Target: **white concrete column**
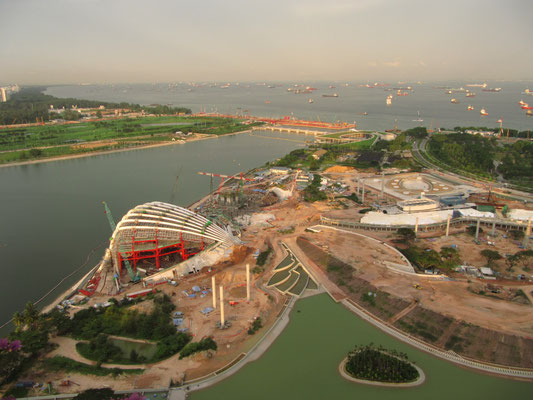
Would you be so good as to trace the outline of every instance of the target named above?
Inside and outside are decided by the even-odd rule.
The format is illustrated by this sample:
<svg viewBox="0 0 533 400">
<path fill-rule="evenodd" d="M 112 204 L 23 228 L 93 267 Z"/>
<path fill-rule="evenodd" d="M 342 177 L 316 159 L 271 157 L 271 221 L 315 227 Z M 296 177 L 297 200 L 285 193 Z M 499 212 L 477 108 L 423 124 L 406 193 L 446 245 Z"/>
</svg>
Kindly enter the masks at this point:
<svg viewBox="0 0 533 400">
<path fill-rule="evenodd" d="M 480 218 L 478 218 L 476 228 L 475 239 L 477 242 L 479 234 L 480 222 Z"/>
<path fill-rule="evenodd" d="M 420 217 L 416 217 L 415 228 L 415 234 L 419 233 L 418 232 L 419 218 Z"/>
<path fill-rule="evenodd" d="M 384 194 L 384 175 L 385 175 L 383 171 L 382 173 L 381 190 L 381 192 L 380 197 L 383 198 Z"/>
<path fill-rule="evenodd" d="M 528 222 L 528 226 L 527 226 L 524 238 L 524 247 L 527 247 L 529 243 L 529 237 L 531 234 L 531 225 L 532 219 L 533 218 L 529 217 Z"/>
<path fill-rule="evenodd" d="M 360 178 L 358 178 L 357 181 L 357 195 L 359 198 L 360 194 Z"/>
<path fill-rule="evenodd" d="M 362 183 L 362 203 L 364 203 L 365 199 L 365 181 L 363 178 Z"/>
<path fill-rule="evenodd" d="M 221 327 L 224 327 L 225 322 L 224 313 L 223 293 L 223 286 L 220 286 L 220 304 L 221 318 L 220 323 L 221 321 Z"/>
<path fill-rule="evenodd" d="M 446 233 L 446 237 L 450 236 L 449 235 L 449 231 L 450 225 L 451 216 L 449 215 L 447 219 Z"/>
<path fill-rule="evenodd" d="M 216 277 L 212 276 L 212 292 L 213 308 L 217 309 L 216 300 L 216 285 L 215 278 Z"/>
<path fill-rule="evenodd" d="M 250 301 L 250 268 L 249 264 L 246 264 L 246 276 L 247 294 L 247 301 Z"/>
</svg>

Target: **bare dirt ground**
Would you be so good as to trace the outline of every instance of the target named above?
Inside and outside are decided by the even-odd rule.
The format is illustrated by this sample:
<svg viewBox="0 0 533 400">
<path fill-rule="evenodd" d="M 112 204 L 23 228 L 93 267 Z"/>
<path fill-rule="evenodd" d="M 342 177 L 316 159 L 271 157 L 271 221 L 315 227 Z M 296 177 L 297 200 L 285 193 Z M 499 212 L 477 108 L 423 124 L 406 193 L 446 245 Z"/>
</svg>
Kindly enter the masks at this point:
<svg viewBox="0 0 533 400">
<path fill-rule="evenodd" d="M 383 319 L 391 321 L 403 329 L 413 329 L 416 321 L 427 320 L 426 329 L 421 335 L 432 334 L 441 347 L 447 344 L 459 352 L 461 343 L 469 355 L 488 358 L 484 353 L 479 356 L 480 349 L 467 344 L 459 335 L 478 334 L 495 343 L 502 340 L 520 343 L 522 354 L 527 355 L 533 348 L 523 338 L 533 337 L 533 306 L 493 298 L 474 293 L 466 277 L 454 281 L 430 281 L 422 277 L 404 275 L 390 271 L 382 262 L 405 263 L 397 253 L 383 245 L 356 235 L 324 228 L 320 233 L 306 233 L 305 229 L 318 223 L 321 214 L 337 218 L 357 219 L 362 215 L 357 212 L 363 206 L 342 207 L 324 202 L 306 204 L 295 197 L 263 209 L 276 217 L 268 226 L 249 226 L 243 231 L 242 238 L 248 249 L 238 249 L 231 260 L 181 280 L 177 287 L 166 284 L 156 287 L 170 296 L 178 311 L 183 312 L 185 317 L 183 326 L 189 329 L 194 342 L 211 335 L 218 344 L 218 351 L 198 353 L 181 361 L 177 355 L 156 364 L 146 366 L 144 374 L 113 378 L 87 377 L 71 374 L 70 378 L 81 385 L 76 390 L 109 384 L 116 388 L 167 387 L 171 379 L 175 381 L 190 380 L 207 375 L 223 367 L 251 348 L 259 340 L 261 333 L 251 336 L 246 333 L 254 318 L 261 317 L 264 331 L 275 321 L 286 299 L 275 290 L 270 291 L 261 285 L 271 276 L 271 271 L 286 255 L 279 242 L 284 241 L 317 279 L 337 299 L 350 297 Z M 420 239 L 419 245 L 438 250 L 443 246 L 457 245 L 465 261 L 472 265 L 481 266 L 487 262 L 478 254 L 482 248 L 496 248 L 487 244 L 477 245 L 467 235 L 455 235 L 448 238 Z M 302 249 L 297 243 L 299 236 L 305 236 L 314 248 L 339 260 L 341 273 L 333 281 L 327 270 L 327 260 L 321 267 L 311 259 L 309 250 Z M 219 330 L 214 326 L 220 319 L 220 306 L 206 316 L 199 311 L 212 306 L 211 276 L 216 278 L 216 286 L 224 286 L 225 316 L 233 324 L 227 330 Z M 245 266 L 248 262 L 252 268 L 257 264 L 251 254 L 257 249 L 264 251 L 269 245 L 273 250 L 263 272 L 253 275 L 251 302 L 246 302 Z M 496 239 L 499 252 L 516 253 L 516 244 L 501 237 Z M 74 359 L 79 357 L 72 343 L 65 342 L 57 352 Z M 394 237 L 390 232 L 360 232 L 391 244 Z M 108 300 L 110 296 L 105 291 L 90 298 L 88 306 Z M 39 376 L 39 381 L 65 379 L 65 374 L 49 374 Z M 134 306 L 143 312 L 150 312 L 150 301 Z M 355 189 L 352 174 L 338 174 Z M 198 286 L 207 291 L 190 298 L 193 286 Z M 369 191 L 365 199 L 370 202 L 378 200 L 378 193 Z M 374 303 L 361 297 L 370 292 L 375 292 Z M 140 286 L 131 286 L 128 291 L 140 290 Z M 530 293 L 533 289 L 531 285 L 522 287 Z M 347 290 L 353 282 L 355 289 Z M 73 388 L 63 388 L 68 393 Z"/>
<path fill-rule="evenodd" d="M 450 317 L 481 326 L 487 328 L 524 336 L 533 336 L 533 306 L 513 302 L 503 301 L 473 293 L 468 290 L 469 284 L 466 278 L 456 281 L 441 281 L 429 280 L 423 277 L 409 276 L 392 272 L 375 260 L 383 258 L 383 254 L 375 250 L 366 250 L 370 256 L 354 264 L 352 261 L 354 257 L 349 250 L 353 246 L 346 246 L 346 251 L 339 251 L 337 244 L 340 234 L 326 233 L 327 228 L 321 232 L 312 236 L 316 244 L 328 246 L 335 255 L 342 260 L 353 265 L 357 269 L 359 277 L 374 285 L 378 288 L 407 301 L 417 300 L 421 306 Z M 467 257 L 480 261 L 470 248 L 472 245 L 479 254 L 479 246 L 473 244 L 468 247 L 468 239 L 465 234 L 459 236 L 465 238 L 464 242 L 454 237 L 442 238 L 437 245 L 444 246 L 453 243 L 458 244 L 461 254 L 465 253 Z M 388 233 L 373 234 L 383 240 L 392 239 L 392 235 Z M 530 290 L 529 285 L 524 285 L 524 291 Z M 414 284 L 420 285 L 421 289 L 415 289 Z M 428 246 L 436 244 L 436 242 L 427 242 Z M 487 262 L 479 262 L 479 267 Z M 468 278 L 473 281 L 477 278 Z M 480 282 L 487 283 L 486 279 Z"/>
</svg>

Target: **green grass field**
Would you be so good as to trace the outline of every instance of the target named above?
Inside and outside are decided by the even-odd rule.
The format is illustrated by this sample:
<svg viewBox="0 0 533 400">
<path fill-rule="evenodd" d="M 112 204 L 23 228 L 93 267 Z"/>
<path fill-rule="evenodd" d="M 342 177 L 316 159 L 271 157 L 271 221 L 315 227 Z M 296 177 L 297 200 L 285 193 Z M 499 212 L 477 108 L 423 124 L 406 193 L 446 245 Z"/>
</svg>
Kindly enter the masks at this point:
<svg viewBox="0 0 533 400">
<path fill-rule="evenodd" d="M 247 130 L 249 126 L 244 124 L 239 120 L 223 118 L 168 116 L 154 117 L 128 118 L 68 124 L 46 125 L 4 129 L 0 130 L 0 163 L 6 163 L 78 154 L 97 151 L 118 149 L 146 144 L 152 142 L 170 141 L 176 131 L 189 132 L 219 135 Z M 79 144 L 103 140 L 116 140 L 116 144 L 91 148 L 80 148 Z M 28 150 L 37 148 L 41 150 L 40 154 Z"/>
</svg>

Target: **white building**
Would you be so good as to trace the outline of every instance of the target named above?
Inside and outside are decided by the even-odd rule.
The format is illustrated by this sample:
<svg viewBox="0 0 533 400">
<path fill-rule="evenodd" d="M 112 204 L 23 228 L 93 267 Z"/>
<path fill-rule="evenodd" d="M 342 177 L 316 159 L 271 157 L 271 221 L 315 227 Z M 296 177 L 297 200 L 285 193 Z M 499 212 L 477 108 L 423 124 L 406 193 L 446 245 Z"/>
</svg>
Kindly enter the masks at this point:
<svg viewBox="0 0 533 400">
<path fill-rule="evenodd" d="M 398 207 L 403 211 L 409 213 L 414 212 L 418 212 L 434 210 L 439 207 L 439 203 L 433 200 L 425 198 L 419 199 L 412 199 L 398 202 Z"/>
<path fill-rule="evenodd" d="M 272 167 L 270 168 L 270 172 L 271 174 L 288 175 L 291 171 L 291 169 L 286 167 L 281 167 L 275 166 L 277 167 Z"/>
</svg>

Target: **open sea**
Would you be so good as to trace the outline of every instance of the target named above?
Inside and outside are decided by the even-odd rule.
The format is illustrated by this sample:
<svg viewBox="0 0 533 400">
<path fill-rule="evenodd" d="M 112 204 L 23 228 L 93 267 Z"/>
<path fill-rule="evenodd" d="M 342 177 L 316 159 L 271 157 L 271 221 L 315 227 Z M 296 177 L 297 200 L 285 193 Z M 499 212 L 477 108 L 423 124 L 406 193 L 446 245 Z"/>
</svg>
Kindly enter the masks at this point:
<svg viewBox="0 0 533 400">
<path fill-rule="evenodd" d="M 189 107 L 194 112 L 217 112 L 227 114 L 245 114 L 273 118 L 288 116 L 309 120 L 357 122 L 358 128 L 372 130 L 392 129 L 396 125 L 402 129 L 419 126 L 450 129 L 457 126 L 476 126 L 497 127 L 499 118 L 503 118 L 503 127 L 521 130 L 533 129 L 533 117 L 528 117 L 517 102 L 522 100 L 533 105 L 533 97 L 522 93 L 529 88 L 533 89 L 533 82 L 487 82 L 487 88 L 501 88 L 501 92 L 484 92 L 481 87 L 466 87 L 470 83 L 484 82 L 444 82 L 418 83 L 409 82 L 391 83 L 383 87 L 366 88 L 366 82 L 257 83 L 207 83 L 199 84 L 179 83 L 80 85 L 52 86 L 45 93 L 60 97 L 69 97 L 116 102 L 129 102 L 143 105 L 158 104 Z M 443 87 L 454 88 L 462 87 L 476 93 L 476 97 L 466 97 L 465 93 L 447 94 Z M 397 96 L 396 88 L 412 86 L 407 96 Z M 316 89 L 312 93 L 294 94 L 295 89 L 305 89 L 306 85 Z M 386 106 L 387 95 L 393 95 L 392 105 Z M 323 94 L 337 93 L 339 97 L 322 97 Z M 486 109 L 488 116 L 480 116 L 481 107 Z M 467 105 L 473 105 L 474 111 L 467 111 Z M 423 122 L 412 121 L 418 118 L 419 111 Z M 457 104 L 450 103 L 452 98 L 457 100 Z M 295 84 L 304 85 L 295 88 Z"/>
</svg>

